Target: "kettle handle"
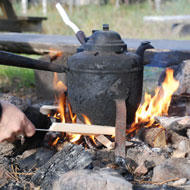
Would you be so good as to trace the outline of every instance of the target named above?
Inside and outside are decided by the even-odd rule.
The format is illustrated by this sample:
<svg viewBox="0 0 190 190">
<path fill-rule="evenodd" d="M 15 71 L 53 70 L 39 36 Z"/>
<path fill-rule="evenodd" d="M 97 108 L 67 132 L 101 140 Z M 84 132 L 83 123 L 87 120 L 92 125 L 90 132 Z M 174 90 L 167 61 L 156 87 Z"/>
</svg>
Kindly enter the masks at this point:
<svg viewBox="0 0 190 190">
<path fill-rule="evenodd" d="M 11 53 L 4 51 L 0 51 L 0 65 L 6 65 L 19 67 L 35 69 L 40 70 L 56 72 L 60 73 L 67 72 L 69 71 L 69 67 L 68 69 L 67 67 L 62 65 L 49 62 L 38 60 L 21 56 Z"/>
</svg>

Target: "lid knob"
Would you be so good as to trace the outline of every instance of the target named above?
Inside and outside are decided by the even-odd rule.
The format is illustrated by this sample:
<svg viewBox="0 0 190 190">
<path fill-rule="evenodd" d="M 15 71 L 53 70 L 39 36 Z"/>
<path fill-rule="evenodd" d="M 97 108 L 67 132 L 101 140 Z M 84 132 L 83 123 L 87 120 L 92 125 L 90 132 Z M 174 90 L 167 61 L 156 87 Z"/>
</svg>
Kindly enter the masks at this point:
<svg viewBox="0 0 190 190">
<path fill-rule="evenodd" d="M 108 31 L 109 29 L 109 24 L 103 24 L 103 29 L 104 31 Z"/>
</svg>

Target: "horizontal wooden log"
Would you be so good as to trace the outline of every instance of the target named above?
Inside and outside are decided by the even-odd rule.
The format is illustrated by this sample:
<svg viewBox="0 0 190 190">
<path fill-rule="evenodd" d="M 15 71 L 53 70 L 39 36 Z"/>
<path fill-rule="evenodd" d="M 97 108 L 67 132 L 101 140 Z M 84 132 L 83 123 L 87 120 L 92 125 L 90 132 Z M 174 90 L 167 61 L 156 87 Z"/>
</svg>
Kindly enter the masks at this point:
<svg viewBox="0 0 190 190">
<path fill-rule="evenodd" d="M 3 50 L 16 53 L 37 54 L 46 54 L 52 52 L 52 49 L 62 51 L 64 55 L 68 56 L 76 53 L 76 49 L 80 44 L 77 39 L 73 36 L 51 35 L 38 34 L 14 33 L 2 33 L 0 36 L 0 50 Z M 181 41 L 173 40 L 149 40 L 153 46 L 154 46 L 155 50 L 149 50 L 145 52 L 144 60 L 145 64 L 149 63 L 153 66 L 166 67 L 173 65 L 176 65 L 182 62 L 183 60 L 190 59 L 190 41 L 186 40 L 179 40 Z M 124 39 L 124 42 L 128 45 L 128 50 L 134 52 L 143 40 L 139 39 Z"/>
<path fill-rule="evenodd" d="M 173 22 L 177 23 L 186 22 L 190 23 L 190 15 L 176 15 L 174 16 L 144 16 L 144 21 L 147 22 Z"/>
<path fill-rule="evenodd" d="M 54 122 L 50 127 L 49 131 L 54 131 L 65 132 L 78 134 L 89 135 L 102 135 L 100 134 L 109 135 L 115 135 L 115 127 L 108 126 L 92 125 L 81 124 L 63 123 L 58 123 Z"/>
<path fill-rule="evenodd" d="M 47 54 L 52 52 L 52 50 L 56 50 L 64 52 L 64 54 L 68 54 L 69 55 L 75 53 L 77 48 L 80 44 L 79 43 L 74 36 L 72 37 L 70 36 L 52 35 L 36 34 L 18 33 L 2 33 L 4 34 L 0 34 L 0 49 L 3 50 L 15 53 L 37 54 Z"/>
</svg>

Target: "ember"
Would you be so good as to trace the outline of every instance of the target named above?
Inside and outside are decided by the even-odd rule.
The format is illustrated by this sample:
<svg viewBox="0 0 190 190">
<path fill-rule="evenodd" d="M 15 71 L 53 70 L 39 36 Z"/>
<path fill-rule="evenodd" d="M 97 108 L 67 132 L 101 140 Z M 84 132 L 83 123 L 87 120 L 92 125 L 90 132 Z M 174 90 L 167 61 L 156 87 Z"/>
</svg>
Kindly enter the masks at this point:
<svg viewBox="0 0 190 190">
<path fill-rule="evenodd" d="M 131 128 L 127 130 L 127 134 L 132 133 L 136 131 L 142 127 L 150 127 L 154 124 L 155 120 L 154 117 L 156 116 L 167 115 L 169 106 L 170 104 L 173 93 L 178 89 L 179 83 L 179 82 L 174 79 L 173 74 L 173 70 L 171 69 L 167 69 L 166 72 L 166 77 L 161 87 L 157 87 L 155 91 L 155 95 L 151 98 L 150 94 L 145 93 L 144 103 L 138 107 L 135 117 L 135 121 L 132 123 Z M 157 125 L 157 127 L 162 127 L 159 125 Z"/>
</svg>

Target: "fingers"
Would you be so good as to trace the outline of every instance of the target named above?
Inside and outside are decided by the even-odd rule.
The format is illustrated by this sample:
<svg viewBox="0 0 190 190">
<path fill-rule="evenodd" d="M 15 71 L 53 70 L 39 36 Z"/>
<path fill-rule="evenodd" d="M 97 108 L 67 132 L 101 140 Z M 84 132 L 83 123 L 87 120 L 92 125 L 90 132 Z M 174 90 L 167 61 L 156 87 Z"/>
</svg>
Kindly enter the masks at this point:
<svg viewBox="0 0 190 190">
<path fill-rule="evenodd" d="M 16 140 L 16 138 L 15 137 L 20 134 L 22 134 L 28 137 L 29 137 L 33 136 L 35 132 L 35 128 L 34 126 L 25 115 L 24 113 L 15 106 L 6 102 L 1 102 L 1 104 L 3 108 L 3 112 L 0 123 L 0 142 L 5 141 L 12 142 Z"/>
<path fill-rule="evenodd" d="M 1 133 L 0 138 L 0 142 L 6 141 L 9 142 L 13 142 L 17 139 L 15 139 L 15 135 L 14 134 L 9 132 L 10 131 L 5 131 L 5 129 L 3 133 L 1 129 L 0 131 L 0 135 Z"/>
<path fill-rule="evenodd" d="M 35 127 L 29 119 L 25 116 L 23 126 L 23 133 L 28 137 L 30 137 L 34 135 L 35 133 Z"/>
</svg>

